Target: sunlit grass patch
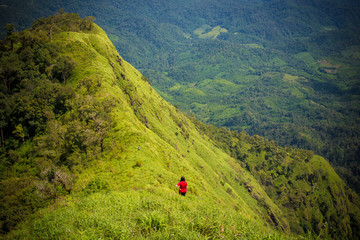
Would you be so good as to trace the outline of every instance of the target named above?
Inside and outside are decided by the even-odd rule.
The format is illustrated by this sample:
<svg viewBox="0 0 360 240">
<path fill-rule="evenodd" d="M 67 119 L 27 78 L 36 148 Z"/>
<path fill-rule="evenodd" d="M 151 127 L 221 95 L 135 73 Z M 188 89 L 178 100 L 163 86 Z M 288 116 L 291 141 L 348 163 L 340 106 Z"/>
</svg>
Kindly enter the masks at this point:
<svg viewBox="0 0 360 240">
<path fill-rule="evenodd" d="M 310 52 L 300 52 L 302 53 L 295 54 L 294 57 L 303 61 L 307 64 L 313 64 L 315 63 L 315 59 L 313 57 Z"/>
<path fill-rule="evenodd" d="M 202 27 L 198 28 L 192 32 L 200 38 L 207 39 L 215 39 L 222 33 L 227 33 L 228 31 L 228 30 L 219 26 L 217 26 L 211 29 L 212 28 L 208 25 L 203 25 Z M 209 31 L 207 30 L 212 29 Z"/>
<path fill-rule="evenodd" d="M 263 49 L 264 48 L 263 45 L 254 43 L 250 43 L 248 44 L 244 44 L 242 45 L 250 48 L 254 48 Z"/>
<path fill-rule="evenodd" d="M 291 83 L 296 83 L 296 80 L 300 77 L 296 76 L 293 76 L 289 74 L 284 74 L 283 79 L 281 80 Z"/>
</svg>

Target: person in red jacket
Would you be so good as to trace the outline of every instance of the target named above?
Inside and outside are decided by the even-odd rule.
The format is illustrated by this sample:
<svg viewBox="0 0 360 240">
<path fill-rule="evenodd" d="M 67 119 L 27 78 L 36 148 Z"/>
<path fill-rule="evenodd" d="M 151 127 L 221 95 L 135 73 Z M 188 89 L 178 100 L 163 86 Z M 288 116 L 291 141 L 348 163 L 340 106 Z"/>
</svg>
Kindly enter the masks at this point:
<svg viewBox="0 0 360 240">
<path fill-rule="evenodd" d="M 185 196 L 185 195 L 187 191 L 187 182 L 186 182 L 184 177 L 181 177 L 181 178 L 180 182 L 176 185 L 179 189 L 179 194 L 183 196 Z"/>
</svg>

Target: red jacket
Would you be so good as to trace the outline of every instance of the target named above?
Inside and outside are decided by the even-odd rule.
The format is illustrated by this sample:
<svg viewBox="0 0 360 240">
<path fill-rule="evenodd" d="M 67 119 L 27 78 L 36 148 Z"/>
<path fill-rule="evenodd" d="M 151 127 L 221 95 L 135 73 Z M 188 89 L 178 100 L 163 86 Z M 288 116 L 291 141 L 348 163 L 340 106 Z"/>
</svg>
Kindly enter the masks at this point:
<svg viewBox="0 0 360 240">
<path fill-rule="evenodd" d="M 182 181 L 178 183 L 177 186 L 180 186 L 179 192 L 184 193 L 186 193 L 187 189 L 187 185 L 186 181 Z"/>
</svg>

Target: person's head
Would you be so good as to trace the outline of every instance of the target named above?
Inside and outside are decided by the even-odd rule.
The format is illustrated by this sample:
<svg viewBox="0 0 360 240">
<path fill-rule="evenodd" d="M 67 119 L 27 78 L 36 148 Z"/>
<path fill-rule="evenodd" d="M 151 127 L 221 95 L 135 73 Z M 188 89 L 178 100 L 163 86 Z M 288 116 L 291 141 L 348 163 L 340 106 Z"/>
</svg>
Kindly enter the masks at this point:
<svg viewBox="0 0 360 240">
<path fill-rule="evenodd" d="M 182 176 L 180 181 L 185 181 L 185 177 Z"/>
</svg>

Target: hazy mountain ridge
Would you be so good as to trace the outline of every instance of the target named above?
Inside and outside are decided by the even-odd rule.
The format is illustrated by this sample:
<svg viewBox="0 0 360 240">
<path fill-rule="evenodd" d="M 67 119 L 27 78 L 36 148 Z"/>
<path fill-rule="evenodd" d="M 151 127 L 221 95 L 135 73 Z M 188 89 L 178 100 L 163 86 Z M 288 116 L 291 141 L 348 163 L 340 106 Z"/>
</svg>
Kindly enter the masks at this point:
<svg viewBox="0 0 360 240">
<path fill-rule="evenodd" d="M 300 234 L 310 231 L 322 236 L 355 238 L 359 233 L 359 201 L 357 195 L 345 186 L 325 160 L 307 151 L 284 149 L 260 137 L 226 131 L 191 120 L 160 97 L 141 74 L 119 56 L 115 48 L 102 30 L 91 22 L 92 18 L 81 19 L 74 14 L 61 14 L 36 21 L 32 29 L 19 33 L 9 30 L 8 37 L 1 43 L 1 61 L 4 71 L 2 77 L 7 84 L 2 85 L 1 103 L 4 110 L 1 121 L 4 143 L 1 153 L 1 217 L 3 233 L 12 230 L 8 237 L 57 238 L 101 237 L 116 238 L 138 237 L 213 238 L 298 238 L 288 232 Z M 185 198 L 178 197 L 174 186 L 181 175 L 185 175 L 189 184 L 189 192 Z M 298 194 L 288 189 L 302 189 Z M 25 220 L 17 229 L 13 229 L 18 223 Z M 319 204 L 325 206 L 318 212 Z M 288 203 L 295 204 L 293 209 Z"/>
</svg>

